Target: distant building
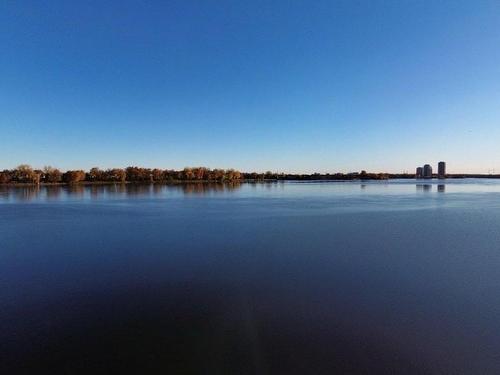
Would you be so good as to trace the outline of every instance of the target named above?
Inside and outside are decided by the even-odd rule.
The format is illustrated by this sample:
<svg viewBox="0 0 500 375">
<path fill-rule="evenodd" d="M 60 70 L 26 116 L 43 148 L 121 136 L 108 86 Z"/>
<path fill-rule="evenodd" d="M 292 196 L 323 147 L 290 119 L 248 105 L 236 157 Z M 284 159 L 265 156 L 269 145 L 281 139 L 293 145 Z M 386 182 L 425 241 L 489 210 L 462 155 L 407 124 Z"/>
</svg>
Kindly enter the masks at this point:
<svg viewBox="0 0 500 375">
<path fill-rule="evenodd" d="M 423 177 L 427 179 L 433 178 L 432 177 L 432 168 L 429 164 L 425 164 L 423 168 Z"/>
<path fill-rule="evenodd" d="M 423 178 L 423 168 L 421 167 L 417 167 L 416 170 L 416 178 L 419 179 Z"/>
<path fill-rule="evenodd" d="M 438 178 L 442 179 L 445 178 L 446 178 L 446 163 L 442 161 L 438 163 Z"/>
</svg>

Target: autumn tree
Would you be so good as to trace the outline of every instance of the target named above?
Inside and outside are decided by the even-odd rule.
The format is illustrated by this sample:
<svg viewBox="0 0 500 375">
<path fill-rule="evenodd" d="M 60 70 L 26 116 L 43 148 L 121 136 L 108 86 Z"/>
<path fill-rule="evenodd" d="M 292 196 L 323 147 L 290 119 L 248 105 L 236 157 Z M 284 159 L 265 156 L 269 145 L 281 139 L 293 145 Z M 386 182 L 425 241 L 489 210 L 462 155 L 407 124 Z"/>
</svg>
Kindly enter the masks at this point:
<svg viewBox="0 0 500 375">
<path fill-rule="evenodd" d="M 86 175 L 84 171 L 80 170 L 71 170 L 66 172 L 62 175 L 62 177 L 63 181 L 70 184 L 78 183 L 79 182 L 84 181 Z"/>
<path fill-rule="evenodd" d="M 194 178 L 197 180 L 203 180 L 207 178 L 207 168 L 201 167 L 196 167 L 198 168 L 193 168 L 193 170 Z"/>
<path fill-rule="evenodd" d="M 126 170 L 126 178 L 128 181 L 137 182 L 142 182 L 151 181 L 152 175 L 151 170 L 149 169 L 137 167 L 133 166 L 135 167 L 127 167 Z"/>
<path fill-rule="evenodd" d="M 242 177 L 241 172 L 237 170 L 231 170 L 232 172 L 232 180 L 240 180 Z"/>
<path fill-rule="evenodd" d="M 103 171 L 97 167 L 92 167 L 94 168 L 91 168 L 87 175 L 87 179 L 90 181 L 104 181 L 105 174 L 104 171 Z"/>
<path fill-rule="evenodd" d="M 105 181 L 120 182 L 122 183 L 126 181 L 126 171 L 122 169 L 118 168 L 113 168 L 115 169 L 110 169 L 106 170 L 103 174 L 102 180 Z"/>
<path fill-rule="evenodd" d="M 185 167 L 183 171 L 183 179 L 186 180 L 194 180 L 195 175 L 191 167 Z"/>
<path fill-rule="evenodd" d="M 2 170 L 4 171 L 0 172 L 0 184 L 5 184 L 11 182 L 12 178 L 12 175 L 10 171 L 8 170 Z"/>
<path fill-rule="evenodd" d="M 165 170 L 162 172 L 162 176 L 163 180 L 167 181 L 171 181 L 176 179 L 177 174 L 176 171 L 172 170 Z"/>
<path fill-rule="evenodd" d="M 33 170 L 30 166 L 26 164 L 22 164 L 17 167 L 14 172 L 14 177 L 17 182 L 24 183 L 39 183 L 40 179 L 40 175 Z"/>
<path fill-rule="evenodd" d="M 162 170 L 156 168 L 154 169 L 153 169 L 151 173 L 152 175 L 153 181 L 162 181 L 164 176 Z"/>
<path fill-rule="evenodd" d="M 57 168 L 54 168 L 50 166 L 46 166 L 43 170 L 43 178 L 44 182 L 53 183 L 61 182 L 62 174 Z"/>
</svg>

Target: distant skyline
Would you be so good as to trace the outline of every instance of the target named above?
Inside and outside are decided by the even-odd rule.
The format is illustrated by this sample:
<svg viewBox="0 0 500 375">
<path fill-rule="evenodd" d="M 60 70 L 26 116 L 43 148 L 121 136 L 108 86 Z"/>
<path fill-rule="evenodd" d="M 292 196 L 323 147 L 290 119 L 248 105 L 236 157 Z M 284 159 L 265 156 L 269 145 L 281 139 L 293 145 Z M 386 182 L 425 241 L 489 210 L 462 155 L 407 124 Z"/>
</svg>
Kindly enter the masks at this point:
<svg viewBox="0 0 500 375">
<path fill-rule="evenodd" d="M 49 164 L 62 169 L 126 167 L 132 165 L 178 169 L 188 166 L 297 173 L 361 171 L 399 173 L 405 171 L 414 174 L 416 164 L 447 162 L 447 173 L 500 173 L 500 12 L 499 1 L 248 1 L 126 1 L 70 1 L 2 1 L 0 7 L 0 170 L 27 163 L 39 168 Z"/>
</svg>

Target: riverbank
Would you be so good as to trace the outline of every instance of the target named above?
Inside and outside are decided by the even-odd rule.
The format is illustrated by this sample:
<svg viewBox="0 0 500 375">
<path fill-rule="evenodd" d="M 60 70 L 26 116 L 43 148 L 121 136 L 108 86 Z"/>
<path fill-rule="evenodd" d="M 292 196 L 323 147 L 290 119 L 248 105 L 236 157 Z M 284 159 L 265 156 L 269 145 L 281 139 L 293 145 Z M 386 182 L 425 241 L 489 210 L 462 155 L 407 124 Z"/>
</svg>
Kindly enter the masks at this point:
<svg viewBox="0 0 500 375">
<path fill-rule="evenodd" d="M 58 186 L 91 186 L 114 185 L 126 185 L 130 184 L 135 185 L 167 185 L 190 184 L 227 184 L 250 183 L 258 183 L 262 182 L 266 183 L 281 182 L 325 182 L 374 181 L 395 180 L 399 179 L 421 181 L 431 181 L 435 180 L 444 181 L 447 179 L 466 179 L 470 178 L 481 179 L 500 179 L 500 175 L 467 175 L 462 174 L 458 175 L 449 175 L 444 179 L 438 179 L 437 176 L 430 179 L 416 179 L 415 176 L 407 175 L 388 175 L 383 178 L 373 177 L 352 177 L 346 174 L 340 178 L 334 178 L 330 175 L 310 176 L 312 175 L 297 175 L 280 178 L 262 179 L 215 180 L 179 180 L 157 181 L 90 181 L 68 182 L 42 182 L 38 183 L 20 182 L 16 182 L 0 183 L 0 186 L 7 187 Z"/>
</svg>

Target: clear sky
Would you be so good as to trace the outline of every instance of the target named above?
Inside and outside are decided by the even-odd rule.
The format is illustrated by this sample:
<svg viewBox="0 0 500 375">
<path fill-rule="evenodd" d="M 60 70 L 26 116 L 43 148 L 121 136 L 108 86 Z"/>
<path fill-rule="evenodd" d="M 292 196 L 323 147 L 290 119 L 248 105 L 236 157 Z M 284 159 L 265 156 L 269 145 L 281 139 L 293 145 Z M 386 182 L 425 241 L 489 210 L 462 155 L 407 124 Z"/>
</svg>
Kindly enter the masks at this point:
<svg viewBox="0 0 500 375">
<path fill-rule="evenodd" d="M 26 162 L 36 167 L 52 165 L 63 169 L 136 165 L 177 169 L 186 166 L 231 167 L 246 171 L 323 172 L 374 171 L 413 172 L 416 165 L 447 160 L 450 172 L 500 172 L 500 1 L 258 1 L 188 1 L 41 1 L 5 0 L 0 2 L 0 170 Z"/>
</svg>

